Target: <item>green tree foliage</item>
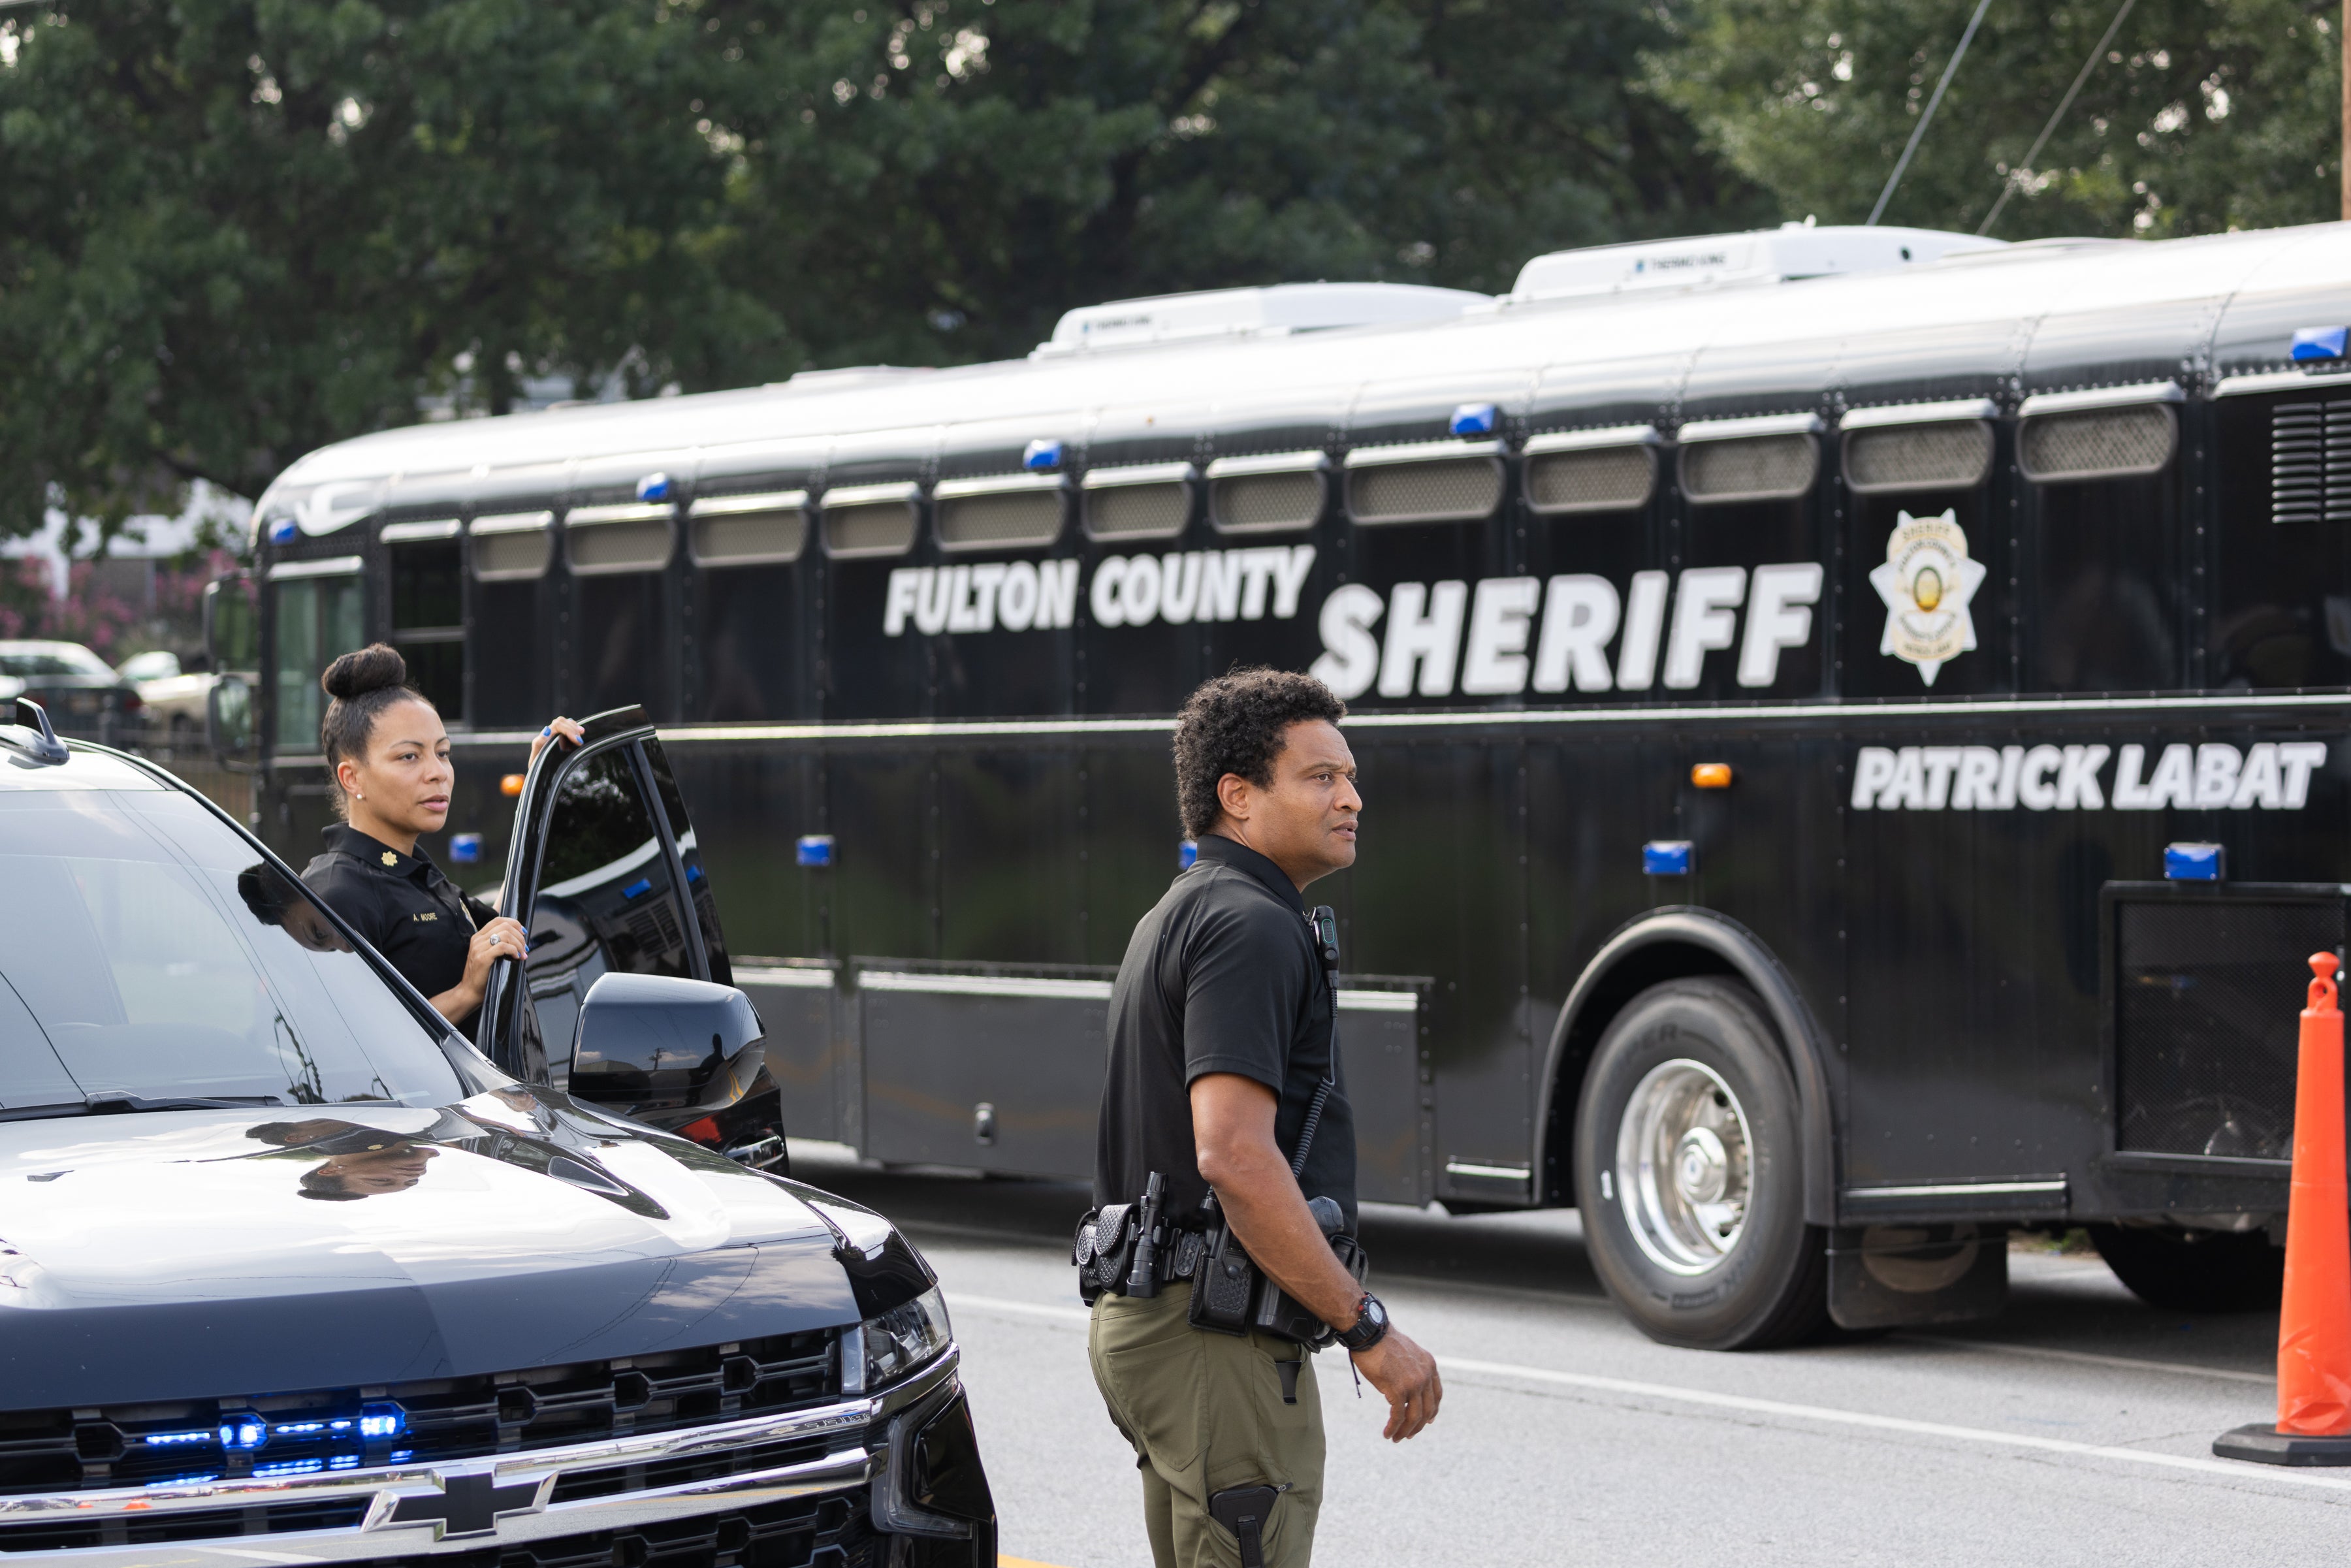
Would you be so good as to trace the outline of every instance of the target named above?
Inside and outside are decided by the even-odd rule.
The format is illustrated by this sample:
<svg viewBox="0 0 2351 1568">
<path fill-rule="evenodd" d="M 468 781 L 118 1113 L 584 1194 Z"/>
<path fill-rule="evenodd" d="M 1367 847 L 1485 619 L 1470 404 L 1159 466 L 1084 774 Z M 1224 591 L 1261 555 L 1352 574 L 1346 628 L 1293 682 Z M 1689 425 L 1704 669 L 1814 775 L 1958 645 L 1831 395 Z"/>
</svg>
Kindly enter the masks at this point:
<svg viewBox="0 0 2351 1568">
<path fill-rule="evenodd" d="M 2339 14 L 2334 0 L 2138 0 L 2030 172 L 2018 165 L 2118 10 L 2117 0 L 1994 0 L 1883 222 L 1975 230 L 2011 179 L 2017 186 L 1992 232 L 2010 239 L 2060 234 L 2159 236 L 2333 219 L 2337 215 Z M 1974 10 L 1974 0 L 1713 0 L 1688 17 L 1677 45 L 1651 55 L 1652 85 L 1704 129 L 1709 145 L 1793 213 L 1846 224 L 1865 220 Z"/>
<path fill-rule="evenodd" d="M 45 501 L 113 521 L 202 477 L 249 497 L 304 449 L 417 417 L 420 396 L 465 411 L 507 408 L 524 377 L 561 372 L 643 393 L 744 384 L 811 366 L 883 360 L 944 362 L 1025 351 L 1068 306 L 1123 295 L 1325 276 L 1504 287 L 1524 257 L 1547 248 L 1759 220 L 1763 198 L 1701 150 L 1680 113 L 1644 89 L 1640 61 L 1672 37 L 1643 0 L 46 0 L 0 15 L 0 535 L 34 525 Z"/>
</svg>

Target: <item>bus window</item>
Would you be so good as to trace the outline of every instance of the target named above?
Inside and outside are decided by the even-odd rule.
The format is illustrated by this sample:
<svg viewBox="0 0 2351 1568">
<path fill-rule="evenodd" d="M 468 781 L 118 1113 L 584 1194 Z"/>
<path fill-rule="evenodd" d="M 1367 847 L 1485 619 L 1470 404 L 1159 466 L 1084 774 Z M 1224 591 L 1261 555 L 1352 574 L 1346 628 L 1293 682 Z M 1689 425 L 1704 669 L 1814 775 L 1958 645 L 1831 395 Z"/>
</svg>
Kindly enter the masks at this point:
<svg viewBox="0 0 2351 1568">
<path fill-rule="evenodd" d="M 1222 533 L 1298 532 L 1311 528 L 1321 517 L 1327 494 L 1328 457 L 1322 452 L 1301 452 L 1262 456 L 1218 458 L 1207 468 L 1210 497 L 1210 516 L 1213 526 Z"/>
<path fill-rule="evenodd" d="M 934 487 L 936 534 L 942 549 L 951 552 L 1048 547 L 1062 533 L 1067 505 L 1067 482 L 1058 474 L 1024 475 L 943 481 Z"/>
<path fill-rule="evenodd" d="M 2327 395 L 2300 390 L 2273 397 L 2221 396 L 2215 409 L 2220 486 L 2216 525 L 2205 552 L 2213 586 L 2205 685 L 2228 690 L 2351 685 L 2351 398 L 2337 389 Z"/>
<path fill-rule="evenodd" d="M 2032 589 L 2018 618 L 2024 646 L 2023 688 L 2053 693 L 2174 689 L 2186 684 L 2179 636 L 2183 570 L 2175 490 L 2168 472 L 2178 444 L 2174 409 L 2138 388 L 2090 396 L 2139 396 L 2143 401 L 2126 406 L 2078 406 L 2079 393 L 2027 399 L 2020 413 L 2019 467 L 2036 491 L 2024 574 Z"/>
<path fill-rule="evenodd" d="M 1844 416 L 1842 444 L 1845 486 L 1853 494 L 1844 581 L 1846 630 L 1840 647 L 1838 688 L 1846 695 L 1883 697 L 1982 694 L 2012 690 L 2007 530 L 1992 527 L 1987 485 L 1996 444 L 1995 405 L 1986 399 L 1852 410 Z"/>
<path fill-rule="evenodd" d="M 476 727 L 540 725 L 553 706 L 551 632 L 554 617 L 548 572 L 552 552 L 553 513 L 541 510 L 476 517 L 471 526 L 473 666 L 475 673 L 470 721 Z"/>
<path fill-rule="evenodd" d="M 388 524 L 379 532 L 390 563 L 392 642 L 407 664 L 412 681 L 452 723 L 464 719 L 464 592 L 460 526 L 455 518 Z"/>
<path fill-rule="evenodd" d="M 1553 433 L 1534 436 L 1525 444 L 1525 486 L 1528 509 L 1544 517 L 1636 510 L 1646 506 L 1654 493 L 1656 476 L 1656 429 L 1642 425 L 1579 432 Z"/>
<path fill-rule="evenodd" d="M 274 701 L 273 747 L 306 753 L 317 746 L 325 697 L 318 681 L 331 660 L 365 643 L 360 557 L 320 561 L 282 563 L 271 569 L 272 617 L 276 632 L 272 674 Z"/>
<path fill-rule="evenodd" d="M 1189 521 L 1197 471 L 1189 462 L 1120 465 L 1091 470 L 1082 482 L 1082 525 L 1089 538 L 1108 542 L 1139 538 L 1167 538 L 1181 536 Z"/>
<path fill-rule="evenodd" d="M 1505 446 L 1499 442 L 1474 443 L 1456 441 L 1358 449 L 1345 459 L 1346 507 L 1349 517 L 1358 527 L 1420 522 L 1479 521 L 1492 515 L 1503 494 Z"/>
<path fill-rule="evenodd" d="M 1810 413 L 1695 422 L 1682 426 L 1677 472 L 1686 503 L 1671 606 L 1656 624 L 1654 665 L 1619 664 L 1620 685 L 1663 697 L 1733 698 L 1813 694 L 1824 689 L 1825 547 L 1817 521 L 1820 421 Z"/>
<path fill-rule="evenodd" d="M 921 487 L 911 481 L 832 488 L 821 497 L 822 536 L 827 554 L 838 558 L 899 556 L 911 549 L 915 533 Z"/>
</svg>

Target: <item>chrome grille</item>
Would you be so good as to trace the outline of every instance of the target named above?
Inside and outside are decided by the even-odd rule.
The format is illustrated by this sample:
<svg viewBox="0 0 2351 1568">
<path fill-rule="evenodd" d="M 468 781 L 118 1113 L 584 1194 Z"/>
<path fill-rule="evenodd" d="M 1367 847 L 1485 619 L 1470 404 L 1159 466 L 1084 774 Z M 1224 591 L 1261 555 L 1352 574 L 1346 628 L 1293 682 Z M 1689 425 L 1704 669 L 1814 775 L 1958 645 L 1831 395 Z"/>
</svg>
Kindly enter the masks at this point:
<svg viewBox="0 0 2351 1568">
<path fill-rule="evenodd" d="M 1470 458 L 1372 465 L 1351 471 L 1347 476 L 1348 509 L 1355 523 L 1367 525 L 1426 521 L 1478 520 L 1490 515 L 1500 499 L 1503 479 L 1501 464 L 1494 458 L 1483 455 Z"/>
<path fill-rule="evenodd" d="M 1542 515 L 1633 509 L 1646 505 L 1654 488 L 1656 471 L 1655 449 L 1645 444 L 1542 455 L 1530 459 L 1527 469 L 1528 501 L 1531 509 Z"/>
<path fill-rule="evenodd" d="M 2351 399 L 2325 402 L 2280 403 L 2272 412 L 2272 521 L 2278 523 L 2351 522 Z"/>
<path fill-rule="evenodd" d="M 1691 501 L 1714 504 L 1796 498 L 1809 491 L 1818 472 L 1818 445 L 1813 436 L 1800 434 L 1784 434 L 1698 442 L 1682 448 L 1680 465 L 1682 488 Z"/>
<path fill-rule="evenodd" d="M 949 548 L 1011 547 L 1050 545 L 1060 535 L 1062 525 L 1062 493 L 1057 490 L 1028 490 L 960 497 L 937 502 L 937 528 L 940 543 Z"/>
<path fill-rule="evenodd" d="M 1181 532 L 1189 516 L 1190 486 L 1179 483 L 1124 485 L 1090 489 L 1084 497 L 1085 528 L 1096 538 L 1172 537 Z"/>
<path fill-rule="evenodd" d="M 1216 527 L 1225 532 L 1287 531 L 1311 528 L 1322 513 L 1325 491 L 1322 473 L 1311 471 L 1235 476 L 1211 481 L 1211 514 Z"/>
<path fill-rule="evenodd" d="M 1991 426 L 1982 420 L 1852 431 L 1844 438 L 1845 479 L 1852 489 L 1864 493 L 1908 490 L 1971 487 L 1982 482 L 1989 469 L 1993 445 Z"/>
<path fill-rule="evenodd" d="M 911 548 L 916 528 L 916 509 L 912 502 L 892 501 L 855 504 L 824 509 L 823 534 L 827 552 L 838 556 L 901 554 Z"/>
<path fill-rule="evenodd" d="M 2074 481 L 2153 474 L 2168 463 L 2176 440 L 2176 418 L 2168 404 L 2148 403 L 2126 407 L 2041 415 L 2024 422 L 2020 444 L 2020 465 L 2027 476 L 2036 482 Z"/>
</svg>

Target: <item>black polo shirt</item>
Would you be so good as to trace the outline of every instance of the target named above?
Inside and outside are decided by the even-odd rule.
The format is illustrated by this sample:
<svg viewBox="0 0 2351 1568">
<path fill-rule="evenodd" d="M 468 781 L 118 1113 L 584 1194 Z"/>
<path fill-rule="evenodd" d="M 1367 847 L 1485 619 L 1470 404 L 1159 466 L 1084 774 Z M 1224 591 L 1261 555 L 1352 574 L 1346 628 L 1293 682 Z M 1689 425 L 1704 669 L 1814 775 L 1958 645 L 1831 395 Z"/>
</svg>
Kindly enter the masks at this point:
<svg viewBox="0 0 2351 1568">
<path fill-rule="evenodd" d="M 348 923 L 428 998 L 455 988 L 463 978 L 467 950 L 475 929 L 496 915 L 487 905 L 464 896 L 425 854 L 405 855 L 344 823 L 324 829 L 325 850 L 303 872 L 305 884 Z M 475 1019 L 471 1015 L 455 1025 L 469 1036 Z"/>
<path fill-rule="evenodd" d="M 1284 1159 L 1293 1156 L 1308 1107 L 1328 1068 L 1339 1081 L 1326 1104 L 1300 1185 L 1306 1197 L 1328 1196 L 1341 1204 L 1352 1230 L 1356 1214 L 1354 1133 L 1343 1078 L 1332 1059 L 1334 998 L 1322 970 L 1299 890 L 1273 862 L 1236 841 L 1211 834 L 1199 840 L 1198 857 L 1136 926 L 1113 988 L 1108 1013 L 1109 1063 L 1099 1124 L 1094 1197 L 1097 1204 L 1139 1199 L 1152 1170 L 1167 1177 L 1167 1213 L 1194 1210 L 1209 1190 L 1198 1171 L 1187 1088 L 1195 1078 L 1232 1071 L 1264 1084 L 1280 1096 L 1275 1134 Z"/>
</svg>

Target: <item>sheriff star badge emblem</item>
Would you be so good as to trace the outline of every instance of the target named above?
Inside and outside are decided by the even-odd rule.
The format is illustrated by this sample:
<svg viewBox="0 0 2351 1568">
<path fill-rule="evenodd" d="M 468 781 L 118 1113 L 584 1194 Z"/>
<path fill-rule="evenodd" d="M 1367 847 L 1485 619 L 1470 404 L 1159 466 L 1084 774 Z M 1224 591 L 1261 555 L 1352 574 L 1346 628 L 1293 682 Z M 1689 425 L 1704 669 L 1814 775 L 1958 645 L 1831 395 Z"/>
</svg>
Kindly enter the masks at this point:
<svg viewBox="0 0 2351 1568">
<path fill-rule="evenodd" d="M 1967 538 L 1952 510 L 1918 518 L 1902 511 L 1888 540 L 1886 561 L 1870 571 L 1869 580 L 1885 602 L 1888 612 L 1879 651 L 1917 665 L 1924 685 L 1931 686 L 1942 664 L 1977 644 L 1970 606 L 1989 569 L 1969 556 Z"/>
</svg>

